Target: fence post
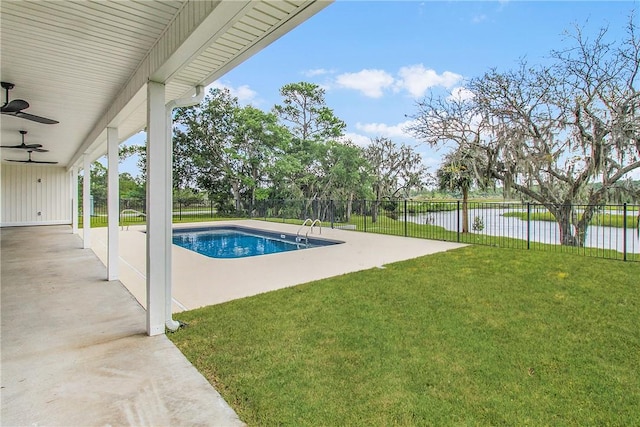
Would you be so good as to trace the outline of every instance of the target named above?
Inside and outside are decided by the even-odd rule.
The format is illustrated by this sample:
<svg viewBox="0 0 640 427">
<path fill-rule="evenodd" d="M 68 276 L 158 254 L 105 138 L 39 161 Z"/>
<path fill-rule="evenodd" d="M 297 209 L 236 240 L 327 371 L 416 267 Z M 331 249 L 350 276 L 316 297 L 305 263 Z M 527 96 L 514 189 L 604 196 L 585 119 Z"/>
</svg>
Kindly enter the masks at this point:
<svg viewBox="0 0 640 427">
<path fill-rule="evenodd" d="M 460 200 L 457 200 L 457 222 L 456 226 L 457 232 L 457 242 L 460 242 Z"/>
<path fill-rule="evenodd" d="M 368 231 L 367 230 L 367 201 L 365 200 L 363 201 L 364 205 L 364 232 Z"/>
<path fill-rule="evenodd" d="M 623 261 L 627 261 L 627 203 L 624 203 L 623 206 Z"/>
<path fill-rule="evenodd" d="M 408 234 L 407 227 L 407 201 L 408 200 L 404 199 L 404 234 L 406 238 Z"/>
<path fill-rule="evenodd" d="M 179 220 L 182 220 L 182 203 L 181 201 L 177 202 L 179 203 Z"/>
<path fill-rule="evenodd" d="M 527 202 L 527 248 L 529 251 L 530 247 L 530 222 L 531 206 L 530 202 Z"/>
<path fill-rule="evenodd" d="M 213 202 L 214 201 L 210 200 L 210 216 L 213 220 L 214 215 L 213 214 Z"/>
<path fill-rule="evenodd" d="M 334 202 L 331 198 L 329 208 L 330 209 L 329 216 L 330 214 L 331 227 L 333 230 L 334 226 L 334 221 L 335 207 Z"/>
</svg>

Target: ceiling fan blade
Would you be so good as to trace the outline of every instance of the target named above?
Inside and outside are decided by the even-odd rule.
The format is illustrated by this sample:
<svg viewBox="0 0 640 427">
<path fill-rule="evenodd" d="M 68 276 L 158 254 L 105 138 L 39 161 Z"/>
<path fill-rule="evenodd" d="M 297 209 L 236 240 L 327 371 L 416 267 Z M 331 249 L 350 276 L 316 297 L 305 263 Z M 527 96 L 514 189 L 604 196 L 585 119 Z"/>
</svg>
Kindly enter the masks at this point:
<svg viewBox="0 0 640 427">
<path fill-rule="evenodd" d="M 3 113 L 11 113 L 18 112 L 27 108 L 29 108 L 29 104 L 28 102 L 23 100 L 17 99 L 18 100 L 13 100 L 3 107 L 0 110 Z"/>
<path fill-rule="evenodd" d="M 44 124 L 58 124 L 59 122 L 55 120 L 50 119 L 34 115 L 20 111 L 7 113 L 3 111 L 2 114 L 10 115 L 21 118 L 25 119 Z"/>
<path fill-rule="evenodd" d="M 1 82 L 0 86 L 5 90 L 5 99 L 4 103 L 0 108 L 0 113 L 25 119 L 44 124 L 58 124 L 59 122 L 55 120 L 46 118 L 23 112 L 22 110 L 29 108 L 29 104 L 26 100 L 17 99 L 9 102 L 9 91 L 15 87 L 15 84 L 8 82 Z"/>
<path fill-rule="evenodd" d="M 28 152 L 28 160 L 24 160 L 4 159 L 7 161 L 12 162 L 29 163 L 50 164 L 56 164 L 59 162 L 51 161 L 38 161 L 32 160 L 32 152 L 36 151 L 41 152 L 46 152 L 49 150 L 39 149 L 29 149 Z M 22 135 L 26 134 L 26 131 L 19 131 Z M 24 140 L 23 141 L 23 145 L 25 145 Z"/>
<path fill-rule="evenodd" d="M 11 146 L 4 145 L 0 146 L 0 148 L 4 148 L 21 149 L 38 149 L 42 147 L 44 145 L 40 144 L 23 144 L 19 145 L 15 145 Z"/>
<path fill-rule="evenodd" d="M 11 162 L 28 163 L 47 164 L 58 164 L 58 162 L 50 161 L 35 161 L 30 159 L 28 160 L 22 160 L 4 159 L 7 161 Z"/>
</svg>

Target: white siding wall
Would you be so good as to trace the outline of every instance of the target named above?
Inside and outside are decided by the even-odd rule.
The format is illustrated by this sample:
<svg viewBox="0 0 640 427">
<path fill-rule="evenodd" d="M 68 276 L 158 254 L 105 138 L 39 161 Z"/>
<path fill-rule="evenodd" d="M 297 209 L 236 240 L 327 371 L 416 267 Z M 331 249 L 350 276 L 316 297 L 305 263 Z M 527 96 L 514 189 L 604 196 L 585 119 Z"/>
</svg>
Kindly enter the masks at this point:
<svg viewBox="0 0 640 427">
<path fill-rule="evenodd" d="M 70 174 L 62 167 L 34 165 L 15 165 L 2 163 L 1 170 L 0 226 L 42 225 L 51 224 L 71 224 L 71 213 Z"/>
</svg>

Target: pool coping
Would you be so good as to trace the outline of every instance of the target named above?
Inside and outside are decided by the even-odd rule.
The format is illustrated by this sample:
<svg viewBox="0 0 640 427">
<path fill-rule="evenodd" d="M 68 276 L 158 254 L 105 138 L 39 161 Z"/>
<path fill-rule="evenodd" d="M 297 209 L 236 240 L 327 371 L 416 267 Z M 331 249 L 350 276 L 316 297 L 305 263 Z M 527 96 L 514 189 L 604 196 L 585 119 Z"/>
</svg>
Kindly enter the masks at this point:
<svg viewBox="0 0 640 427">
<path fill-rule="evenodd" d="M 289 232 L 279 231 L 271 231 L 252 227 L 248 227 L 237 225 L 215 225 L 194 228 L 192 227 L 173 227 L 173 233 L 174 239 L 177 233 L 202 233 L 210 231 L 217 231 L 224 230 L 233 231 L 256 237 L 263 237 L 267 239 L 288 244 L 286 245 L 296 246 L 296 249 L 288 249 L 284 251 L 276 251 L 276 253 L 284 252 L 290 250 L 295 250 L 310 249 L 317 246 L 328 246 L 345 243 L 344 241 L 311 236 L 310 238 L 308 233 L 302 234 L 298 233 L 294 234 Z M 218 259 L 231 259 L 256 256 L 262 256 L 267 254 L 254 254 L 250 255 L 226 257 L 203 254 L 211 258 Z M 174 240 L 174 244 L 194 251 L 199 252 L 180 244 L 176 244 Z M 307 245 L 302 248 L 301 245 Z"/>
<path fill-rule="evenodd" d="M 327 239 L 343 241 L 344 244 L 310 248 L 304 250 L 233 259 L 211 258 L 176 245 L 172 246 L 173 311 L 177 312 L 229 301 L 334 276 L 383 266 L 390 263 L 466 246 L 462 244 L 424 239 L 392 236 L 323 227 L 314 235 Z M 132 226 L 127 230 L 120 230 L 119 235 L 119 279 L 144 308 L 146 304 L 146 238 L 143 226 Z M 238 226 L 296 235 L 300 225 L 251 220 L 223 221 L 175 224 L 174 229 L 192 229 L 214 226 Z M 107 228 L 93 228 L 91 232 L 92 249 L 106 266 L 107 252 Z"/>
</svg>

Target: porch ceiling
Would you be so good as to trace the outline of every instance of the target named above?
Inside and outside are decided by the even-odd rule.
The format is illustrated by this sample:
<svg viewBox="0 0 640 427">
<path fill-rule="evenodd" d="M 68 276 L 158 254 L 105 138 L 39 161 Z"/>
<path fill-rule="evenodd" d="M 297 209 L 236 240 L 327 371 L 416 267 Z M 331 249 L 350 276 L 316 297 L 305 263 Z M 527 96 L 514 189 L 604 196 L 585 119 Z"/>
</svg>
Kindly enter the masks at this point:
<svg viewBox="0 0 640 427">
<path fill-rule="evenodd" d="M 121 141 L 145 128 L 146 122 L 146 80 L 166 82 L 167 101 L 192 94 L 194 86 L 209 84 L 237 65 L 328 5 L 331 1 L 292 0 L 258 1 L 188 1 L 184 0 L 148 1 L 6 1 L 0 2 L 0 36 L 1 50 L 0 73 L 2 81 L 14 83 L 16 87 L 9 93 L 10 99 L 26 99 L 31 106 L 24 112 L 57 120 L 60 124 L 46 125 L 7 115 L 0 115 L 0 134 L 2 145 L 20 144 L 19 130 L 27 130 L 26 143 L 41 143 L 50 153 L 32 153 L 35 160 L 57 161 L 62 166 L 79 165 L 83 152 L 90 152 L 95 159 L 106 152 L 105 126 L 117 126 Z M 1 159 L 27 159 L 27 151 L 14 149 L 1 149 Z"/>
</svg>

